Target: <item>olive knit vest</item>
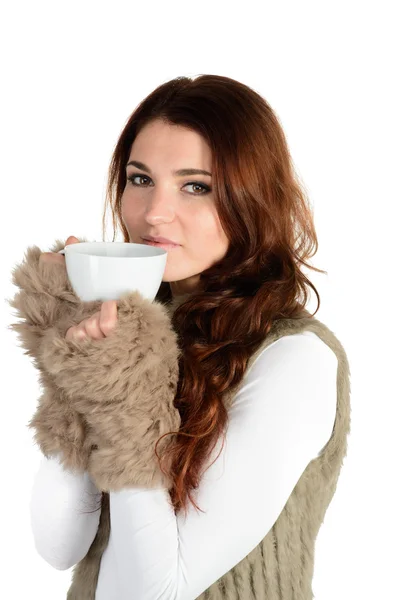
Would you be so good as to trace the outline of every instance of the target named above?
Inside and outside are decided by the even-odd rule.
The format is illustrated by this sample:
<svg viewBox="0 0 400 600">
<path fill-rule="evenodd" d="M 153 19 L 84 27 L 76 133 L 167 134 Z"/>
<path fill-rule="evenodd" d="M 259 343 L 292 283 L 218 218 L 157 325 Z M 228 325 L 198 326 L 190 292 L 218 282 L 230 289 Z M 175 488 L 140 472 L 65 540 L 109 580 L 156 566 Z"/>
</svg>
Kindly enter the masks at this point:
<svg viewBox="0 0 400 600">
<path fill-rule="evenodd" d="M 338 360 L 337 383 L 337 405 L 335 422 L 331 437 L 318 457 L 311 460 L 298 481 L 274 525 L 258 545 L 244 558 L 200 595 L 196 600 L 312 600 L 314 596 L 312 589 L 315 541 L 329 505 L 335 492 L 343 461 L 347 453 L 347 437 L 350 432 L 350 371 L 346 353 L 341 343 L 329 328 L 304 309 L 299 318 L 276 320 L 266 338 L 249 360 L 246 372 L 263 349 L 282 337 L 308 331 L 313 332 L 334 351 Z M 109 494 L 103 492 L 100 520 L 97 534 L 85 558 L 74 567 L 72 582 L 66 600 L 94 600 L 102 553 L 107 545 L 110 531 Z M 175 298 L 165 308 L 170 317 L 177 306 L 186 298 L 186 294 Z M 225 395 L 224 401 L 228 410 L 241 383 Z"/>
</svg>

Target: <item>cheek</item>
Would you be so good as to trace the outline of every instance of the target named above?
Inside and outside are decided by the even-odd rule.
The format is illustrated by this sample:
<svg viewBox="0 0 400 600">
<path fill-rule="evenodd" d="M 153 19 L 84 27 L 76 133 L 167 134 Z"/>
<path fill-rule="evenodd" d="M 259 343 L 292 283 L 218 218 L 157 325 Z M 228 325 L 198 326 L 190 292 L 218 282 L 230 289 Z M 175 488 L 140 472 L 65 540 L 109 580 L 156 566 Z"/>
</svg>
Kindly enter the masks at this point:
<svg viewBox="0 0 400 600">
<path fill-rule="evenodd" d="M 199 238 L 201 237 L 203 242 L 209 245 L 211 250 L 212 247 L 220 249 L 227 247 L 228 243 L 225 233 L 222 228 L 218 215 L 215 209 L 206 211 L 203 215 L 201 219 L 198 223 L 198 229 L 197 229 Z"/>
<path fill-rule="evenodd" d="M 125 192 L 124 192 L 121 198 L 121 214 L 125 215 L 128 213 L 128 209 L 130 209 L 132 205 L 132 203 L 129 203 L 125 194 Z"/>
<path fill-rule="evenodd" d="M 126 225 L 130 224 L 134 224 L 137 218 L 137 212 L 133 203 L 131 202 L 127 202 L 122 195 L 121 202 L 121 215 L 122 219 Z"/>
</svg>

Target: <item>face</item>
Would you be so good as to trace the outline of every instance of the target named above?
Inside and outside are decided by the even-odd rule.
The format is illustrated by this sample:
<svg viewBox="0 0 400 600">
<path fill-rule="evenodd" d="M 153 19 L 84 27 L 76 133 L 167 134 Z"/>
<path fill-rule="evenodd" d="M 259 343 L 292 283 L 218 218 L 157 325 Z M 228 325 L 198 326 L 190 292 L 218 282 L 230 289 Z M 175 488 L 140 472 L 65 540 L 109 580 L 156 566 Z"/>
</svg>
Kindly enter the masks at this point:
<svg viewBox="0 0 400 600">
<path fill-rule="evenodd" d="M 211 151 L 202 136 L 188 128 L 167 124 L 157 120 L 146 125 L 140 132 L 133 143 L 126 168 L 127 182 L 121 200 L 122 219 L 129 233 L 130 242 L 145 244 L 143 237 L 150 235 L 154 237 L 161 236 L 177 242 L 179 246 L 167 250 L 167 261 L 163 281 L 170 282 L 171 291 L 173 296 L 195 291 L 198 283 L 200 273 L 223 257 L 228 249 L 228 240 L 222 229 L 215 206 L 212 185 L 212 176 L 204 174 L 181 175 L 174 172 L 183 169 L 193 169 L 211 172 Z M 128 163 L 132 161 L 141 162 L 141 167 Z"/>
</svg>

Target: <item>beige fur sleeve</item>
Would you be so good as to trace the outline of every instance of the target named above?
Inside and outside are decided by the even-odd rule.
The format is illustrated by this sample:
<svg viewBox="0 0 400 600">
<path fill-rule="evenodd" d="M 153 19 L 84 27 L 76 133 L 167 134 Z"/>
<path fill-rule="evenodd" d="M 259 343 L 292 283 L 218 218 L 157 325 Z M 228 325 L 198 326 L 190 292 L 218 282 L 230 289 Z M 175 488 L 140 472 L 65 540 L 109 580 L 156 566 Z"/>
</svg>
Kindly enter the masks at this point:
<svg viewBox="0 0 400 600">
<path fill-rule="evenodd" d="M 180 413 L 173 405 L 179 373 L 177 337 L 165 308 L 160 303 L 148 301 L 137 291 L 126 294 L 117 301 L 118 313 L 117 326 L 108 337 L 100 340 L 65 340 L 65 333 L 70 326 L 77 324 L 100 309 L 101 302 L 81 302 L 70 289 L 68 281 L 62 280 L 64 266 L 46 264 L 43 270 L 38 263 L 39 250 L 27 254 L 27 261 L 14 272 L 14 281 L 22 290 L 11 305 L 18 309 L 24 321 L 19 327 L 21 339 L 41 371 L 44 390 L 37 412 L 31 423 L 36 429 L 36 438 L 44 453 L 51 453 L 63 446 L 63 463 L 70 468 L 86 468 L 100 491 L 115 491 L 130 485 L 143 485 L 149 487 L 168 486 L 168 482 L 159 468 L 154 446 L 159 437 L 169 431 L 178 431 L 180 424 Z M 163 448 L 171 442 L 172 436 L 167 436 L 157 446 L 158 453 L 162 456 Z"/>
<path fill-rule="evenodd" d="M 17 333 L 25 354 L 31 357 L 34 365 L 39 371 L 40 384 L 44 391 L 39 399 L 37 409 L 28 425 L 34 432 L 34 439 L 44 455 L 48 457 L 59 453 L 62 462 L 67 469 L 81 472 L 86 469 L 91 449 L 91 444 L 88 427 L 83 415 L 75 410 L 65 396 L 55 385 L 52 377 L 45 371 L 39 357 L 44 332 L 62 317 L 72 313 L 80 302 L 73 291 L 63 266 L 45 263 L 39 264 L 39 258 L 42 251 L 38 246 L 27 247 L 22 262 L 12 269 L 12 283 L 20 290 L 8 302 L 12 308 L 16 309 L 16 315 L 20 320 L 11 324 L 9 328 Z M 62 240 L 57 239 L 49 251 L 56 252 L 66 246 Z M 80 238 L 80 242 L 88 240 Z"/>
</svg>

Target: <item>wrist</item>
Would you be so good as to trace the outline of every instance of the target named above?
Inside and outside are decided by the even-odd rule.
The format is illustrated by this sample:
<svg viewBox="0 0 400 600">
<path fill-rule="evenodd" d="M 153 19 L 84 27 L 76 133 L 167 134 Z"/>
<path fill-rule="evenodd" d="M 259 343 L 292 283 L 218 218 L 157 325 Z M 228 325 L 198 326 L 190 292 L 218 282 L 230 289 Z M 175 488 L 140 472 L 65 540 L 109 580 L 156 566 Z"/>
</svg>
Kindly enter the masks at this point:
<svg viewBox="0 0 400 600">
<path fill-rule="evenodd" d="M 67 470 L 81 472 L 87 470 L 89 458 L 94 444 L 91 430 L 83 415 L 73 409 L 67 399 L 60 394 L 52 383 L 48 380 L 35 412 L 27 426 L 34 431 L 33 438 L 43 454 L 48 457 L 58 455 L 60 461 Z"/>
</svg>

